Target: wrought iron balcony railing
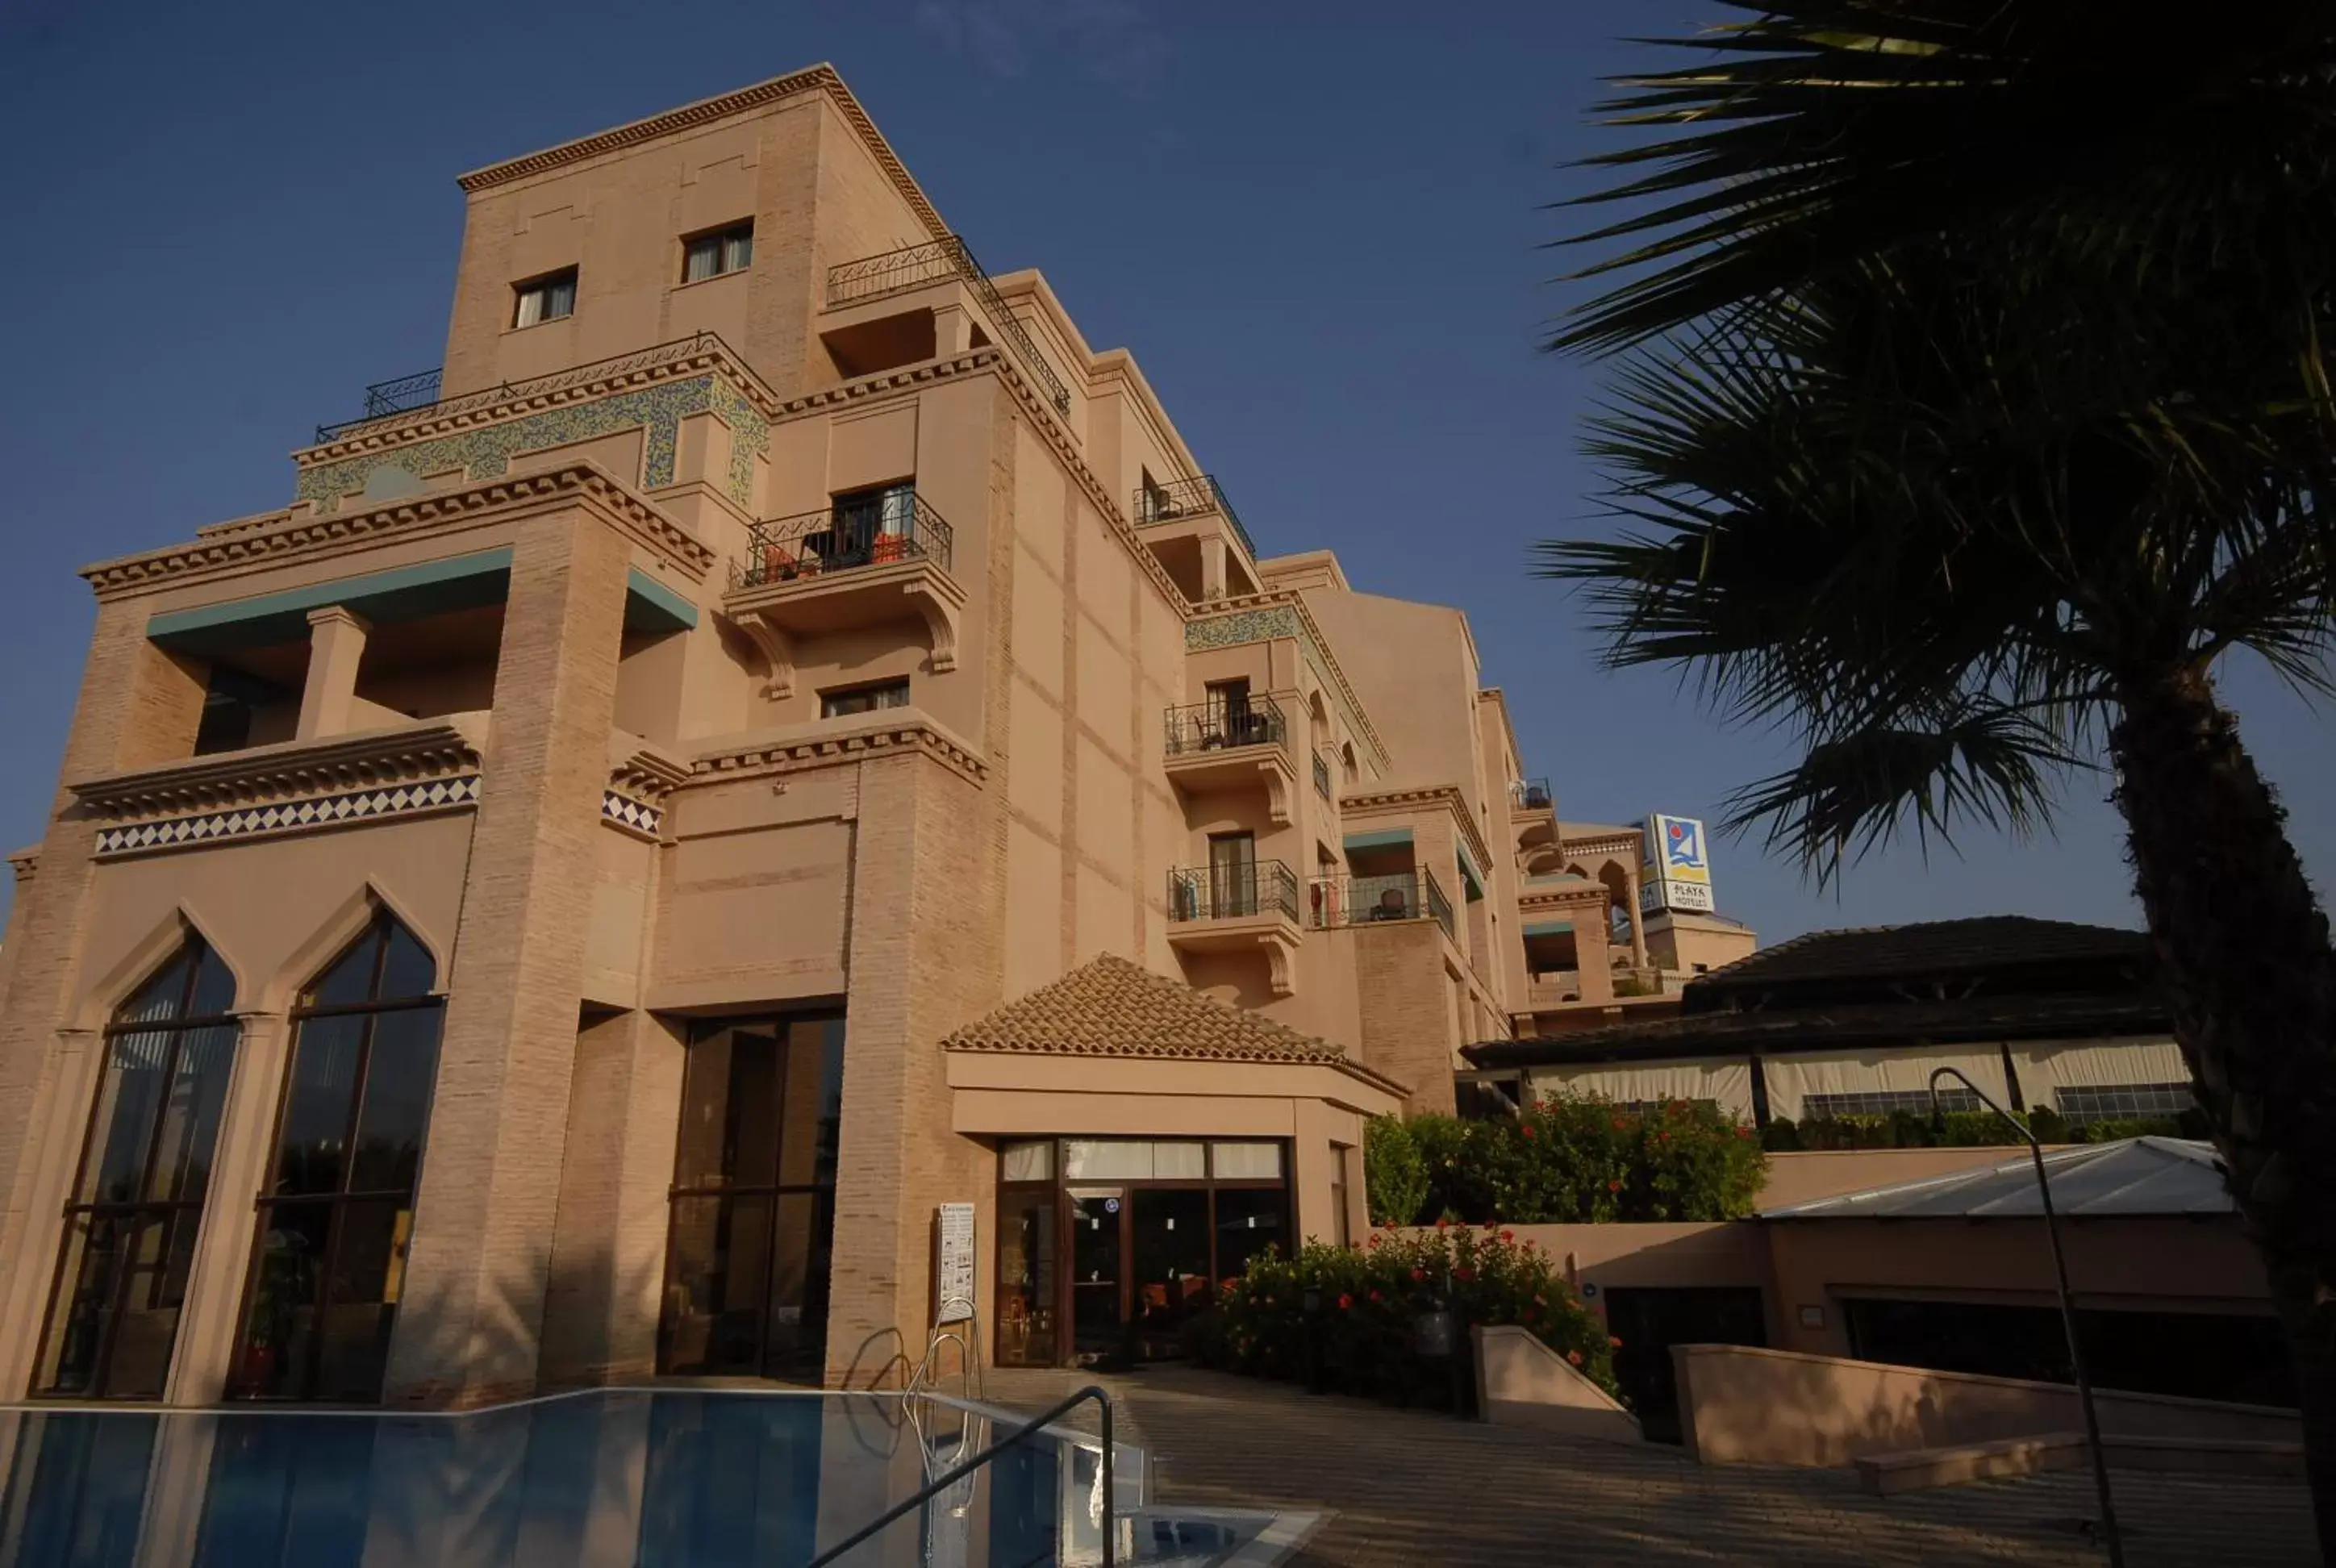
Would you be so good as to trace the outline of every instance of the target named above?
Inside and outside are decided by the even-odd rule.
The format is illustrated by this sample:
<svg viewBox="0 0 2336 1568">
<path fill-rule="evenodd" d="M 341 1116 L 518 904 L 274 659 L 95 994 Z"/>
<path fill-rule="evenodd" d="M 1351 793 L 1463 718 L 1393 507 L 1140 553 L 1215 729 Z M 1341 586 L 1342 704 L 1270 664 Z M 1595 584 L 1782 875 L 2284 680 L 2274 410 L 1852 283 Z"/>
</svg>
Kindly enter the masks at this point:
<svg viewBox="0 0 2336 1568">
<path fill-rule="evenodd" d="M 1447 935 L 1457 940 L 1453 907 L 1430 871 L 1421 868 L 1400 872 L 1372 874 L 1344 874 L 1315 878 L 1309 884 L 1309 924 L 1319 930 L 1375 922 L 1434 918 L 1442 924 Z"/>
<path fill-rule="evenodd" d="M 543 395 L 589 382 L 624 375 L 628 372 L 718 347 L 728 352 L 718 335 L 706 332 L 515 383 L 502 383 L 448 398 L 442 395 L 442 371 L 436 369 L 366 387 L 365 414 L 355 419 L 317 426 L 315 433 L 317 445 L 331 441 L 375 421 L 427 413 L 443 418 L 508 400 Z"/>
<path fill-rule="evenodd" d="M 1314 786 L 1319 795 L 1327 801 L 1333 798 L 1331 768 L 1328 759 L 1317 751 L 1311 757 Z"/>
<path fill-rule="evenodd" d="M 750 529 L 747 559 L 730 562 L 729 581 L 733 589 L 758 587 L 859 568 L 919 559 L 931 560 L 945 570 L 951 565 L 951 529 L 929 504 L 912 492 L 901 492 L 867 505 L 842 506 L 756 524 Z"/>
<path fill-rule="evenodd" d="M 1163 484 L 1149 484 L 1137 488 L 1133 502 L 1136 523 L 1139 527 L 1183 520 L 1213 512 L 1222 514 L 1251 560 L 1257 560 L 1257 549 L 1222 487 L 1212 475 L 1204 474 Z"/>
<path fill-rule="evenodd" d="M 1067 414 L 1070 406 L 1069 393 L 1018 318 L 1008 310 L 991 280 L 961 239 L 951 237 L 832 266 L 827 275 L 826 301 L 830 308 L 882 297 L 955 277 L 962 279 L 987 308 L 997 329 L 1019 351 L 1028 369 L 1043 385 L 1057 413 Z"/>
<path fill-rule="evenodd" d="M 1260 745 L 1287 746 L 1288 726 L 1281 709 L 1271 698 L 1260 696 L 1231 700 L 1218 699 L 1200 704 L 1172 706 L 1164 711 L 1165 753 L 1169 756 Z"/>
<path fill-rule="evenodd" d="M 1546 810 L 1553 806 L 1553 795 L 1546 777 L 1521 781 L 1514 793 L 1519 809 L 1531 810 Z"/>
<path fill-rule="evenodd" d="M 1171 921 L 1241 918 L 1278 912 L 1295 921 L 1299 919 L 1298 880 L 1288 865 L 1277 860 L 1216 866 L 1172 869 L 1168 877 L 1168 912 Z"/>
</svg>

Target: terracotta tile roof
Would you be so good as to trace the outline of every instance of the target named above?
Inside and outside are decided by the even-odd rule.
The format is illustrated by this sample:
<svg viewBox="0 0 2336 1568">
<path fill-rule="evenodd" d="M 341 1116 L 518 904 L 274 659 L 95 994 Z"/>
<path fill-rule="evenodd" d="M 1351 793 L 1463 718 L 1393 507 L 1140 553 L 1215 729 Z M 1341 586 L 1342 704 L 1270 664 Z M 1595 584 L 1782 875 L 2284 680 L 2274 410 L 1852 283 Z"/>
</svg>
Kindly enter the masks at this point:
<svg viewBox="0 0 2336 1568">
<path fill-rule="evenodd" d="M 1115 955 L 1104 955 L 946 1037 L 944 1048 L 955 1051 L 1311 1064 L 1335 1066 L 1402 1095 L 1408 1089 L 1348 1057 L 1339 1046 L 1297 1031 L 1252 1012 L 1229 1007 Z"/>
<path fill-rule="evenodd" d="M 2140 931 L 2017 916 L 1991 916 L 1962 920 L 1812 932 L 1760 950 L 1696 983 L 1708 990 L 1793 980 L 1928 975 L 2000 968 L 2065 964 L 2076 960 L 2144 958 L 2148 939 Z"/>
</svg>

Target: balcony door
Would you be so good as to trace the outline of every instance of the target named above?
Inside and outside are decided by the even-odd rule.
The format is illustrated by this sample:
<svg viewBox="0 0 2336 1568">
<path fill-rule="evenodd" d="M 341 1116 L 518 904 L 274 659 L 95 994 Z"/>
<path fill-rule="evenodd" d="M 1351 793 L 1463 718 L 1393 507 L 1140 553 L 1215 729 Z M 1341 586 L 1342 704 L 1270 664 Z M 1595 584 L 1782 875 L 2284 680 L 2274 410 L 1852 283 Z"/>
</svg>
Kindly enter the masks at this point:
<svg viewBox="0 0 2336 1568">
<path fill-rule="evenodd" d="M 1210 913 L 1212 918 L 1230 918 L 1255 914 L 1258 909 L 1257 872 L 1254 835 L 1248 833 L 1212 834 L 1210 841 Z"/>
<path fill-rule="evenodd" d="M 842 1015 L 754 1020 L 715 1020 L 701 1027 L 688 1048 L 670 1210 L 667 1273 L 658 1343 L 658 1370 L 667 1374 L 737 1374 L 816 1378 L 824 1364 L 844 1027 Z"/>
<path fill-rule="evenodd" d="M 294 1015 L 294 1035 L 272 1164 L 262 1193 L 238 1355 L 229 1383 L 229 1397 L 255 1399 L 372 1403 L 380 1399 L 413 1229 L 419 1166 L 433 1096 L 443 1009 L 433 959 L 405 928 L 384 913 L 302 993 Z"/>
<path fill-rule="evenodd" d="M 163 1394 L 206 1196 L 209 1171 L 238 1029 L 231 1016 L 233 978 L 205 943 L 192 939 L 117 1011 L 105 1034 L 99 1086 L 71 1200 L 34 1386 L 37 1396 L 156 1400 Z"/>
</svg>

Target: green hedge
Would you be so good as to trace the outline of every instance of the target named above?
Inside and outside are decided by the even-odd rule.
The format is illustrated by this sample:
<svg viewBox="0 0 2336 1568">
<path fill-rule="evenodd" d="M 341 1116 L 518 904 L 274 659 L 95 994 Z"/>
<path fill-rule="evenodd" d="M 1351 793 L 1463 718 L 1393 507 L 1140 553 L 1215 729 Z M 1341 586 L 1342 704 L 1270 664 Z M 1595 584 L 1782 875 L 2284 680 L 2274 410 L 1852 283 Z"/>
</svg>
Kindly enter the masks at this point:
<svg viewBox="0 0 2336 1568">
<path fill-rule="evenodd" d="M 1770 1151 L 1825 1150 L 2004 1145 L 2020 1143 L 2019 1135 L 1993 1112 L 1949 1112 L 1937 1125 L 1930 1116 L 1901 1110 L 1889 1115 L 1807 1118 L 1796 1123 L 1788 1118 L 1773 1118 L 1760 1129 L 1760 1143 Z M 2194 1110 L 2181 1116 L 2088 1122 L 2071 1127 L 2051 1107 L 2038 1107 L 2028 1113 L 2037 1137 L 2046 1144 L 2103 1143 L 2146 1135 L 2202 1138 L 2206 1135 L 2203 1114 Z"/>
<path fill-rule="evenodd" d="M 1363 1249 L 1309 1242 L 1291 1260 L 1272 1251 L 1256 1258 L 1187 1329 L 1187 1349 L 1205 1365 L 1245 1375 L 1295 1380 L 1398 1404 L 1448 1407 L 1473 1403 L 1474 1378 L 1468 1366 L 1468 1327 L 1513 1324 L 1525 1327 L 1609 1392 L 1618 1393 L 1611 1365 L 1612 1341 L 1601 1320 L 1577 1300 L 1542 1251 L 1495 1228 L 1439 1227 L 1416 1232 L 1374 1231 Z M 1414 1338 L 1420 1316 L 1446 1304 L 1455 1315 L 1459 1366 L 1419 1354 Z M 1309 1290 L 1317 1297 L 1313 1312 L 1306 1310 Z"/>
<path fill-rule="evenodd" d="M 1619 1108 L 1601 1096 L 1561 1094 L 1539 1099 L 1513 1116 L 1475 1121 L 1430 1114 L 1373 1127 L 1377 1141 L 1367 1145 L 1367 1185 L 1374 1223 L 1413 1224 L 1442 1219 L 1465 1224 L 1723 1220 L 1751 1213 L 1765 1174 L 1766 1155 L 1753 1133 L 1703 1102 L 1675 1101 L 1643 1114 Z M 1375 1165 L 1384 1152 L 1389 1159 L 1390 1173 L 1383 1179 Z M 1425 1182 L 1411 1175 L 1415 1158 Z"/>
</svg>

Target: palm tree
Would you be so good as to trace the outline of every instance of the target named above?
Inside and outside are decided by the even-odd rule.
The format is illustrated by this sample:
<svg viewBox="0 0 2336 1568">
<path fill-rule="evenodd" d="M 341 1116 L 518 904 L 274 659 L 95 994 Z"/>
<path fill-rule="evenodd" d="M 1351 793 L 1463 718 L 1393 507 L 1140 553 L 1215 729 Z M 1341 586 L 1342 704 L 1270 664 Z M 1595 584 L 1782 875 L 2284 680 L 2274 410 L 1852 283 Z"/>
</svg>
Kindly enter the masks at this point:
<svg viewBox="0 0 2336 1568">
<path fill-rule="evenodd" d="M 2031 829 L 2069 778 L 2107 762 L 2179 1039 L 2294 1356 L 2322 1553 L 2336 1563 L 2336 953 L 2273 797 L 2215 695 L 2223 656 L 2247 648 L 2305 691 L 2328 692 L 2336 573 L 2336 414 L 2321 346 L 2336 326 L 2336 7 L 2281 2 L 2200 13 L 2126 0 L 1728 0 L 1751 17 L 1698 40 L 1696 66 L 1628 83 L 1618 118 L 1677 132 L 1602 159 L 1627 174 L 1602 196 L 1642 209 L 1583 239 L 1623 243 L 1591 271 L 1617 280 L 1560 328 L 1554 347 L 1621 354 L 1589 447 L 1612 478 L 1621 537 L 1547 544 L 1544 571 L 1585 585 L 1617 665 L 1679 664 L 1726 716 L 1791 726 L 1801 761 L 1738 794 L 1731 816 L 1827 880 L 1860 852 L 1903 831 L 1925 841 L 1971 824 Z"/>
</svg>

